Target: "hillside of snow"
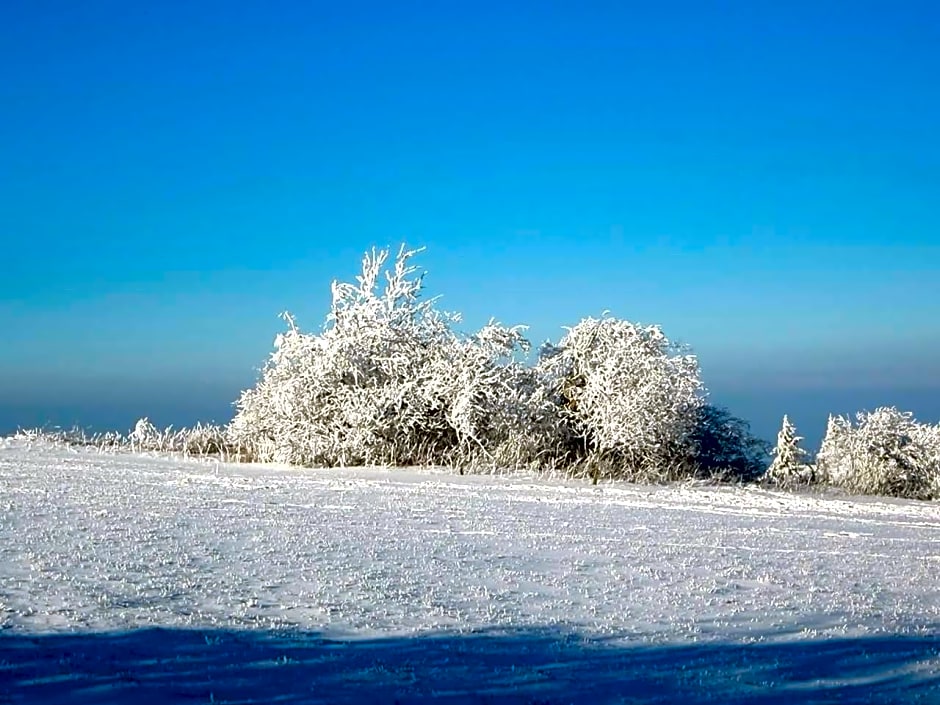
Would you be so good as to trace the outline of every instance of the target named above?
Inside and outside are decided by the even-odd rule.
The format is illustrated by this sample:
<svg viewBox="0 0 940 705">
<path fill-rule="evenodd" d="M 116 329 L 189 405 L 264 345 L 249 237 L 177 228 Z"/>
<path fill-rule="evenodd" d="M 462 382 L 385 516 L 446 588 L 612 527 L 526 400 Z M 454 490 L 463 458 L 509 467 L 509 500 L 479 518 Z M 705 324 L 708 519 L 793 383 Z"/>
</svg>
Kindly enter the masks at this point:
<svg viewBox="0 0 940 705">
<path fill-rule="evenodd" d="M 325 702 L 565 703 L 570 702 L 940 702 L 940 504 L 770 492 L 755 488 L 671 486 L 591 485 L 526 477 L 460 476 L 444 472 L 371 469 L 309 470 L 97 452 L 0 439 L 0 703 Z"/>
</svg>

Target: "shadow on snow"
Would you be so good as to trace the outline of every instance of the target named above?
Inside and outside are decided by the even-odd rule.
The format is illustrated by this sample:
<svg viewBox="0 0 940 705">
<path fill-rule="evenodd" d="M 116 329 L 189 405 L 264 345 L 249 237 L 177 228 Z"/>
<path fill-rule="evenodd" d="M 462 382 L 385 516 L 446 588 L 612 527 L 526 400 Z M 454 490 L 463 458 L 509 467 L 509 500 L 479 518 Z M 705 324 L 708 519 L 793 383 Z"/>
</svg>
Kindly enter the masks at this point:
<svg viewBox="0 0 940 705">
<path fill-rule="evenodd" d="M 165 629 L 143 629 L 134 631 L 84 634 L 0 635 L 0 702 L 82 703 L 247 702 L 413 703 L 431 700 L 443 703 L 693 702 L 750 703 L 827 702 L 940 702 L 940 639 L 892 636 L 792 641 L 767 644 L 630 645 L 629 640 L 600 640 L 552 630 L 488 631 L 460 634 L 340 640 L 304 632 Z"/>
</svg>

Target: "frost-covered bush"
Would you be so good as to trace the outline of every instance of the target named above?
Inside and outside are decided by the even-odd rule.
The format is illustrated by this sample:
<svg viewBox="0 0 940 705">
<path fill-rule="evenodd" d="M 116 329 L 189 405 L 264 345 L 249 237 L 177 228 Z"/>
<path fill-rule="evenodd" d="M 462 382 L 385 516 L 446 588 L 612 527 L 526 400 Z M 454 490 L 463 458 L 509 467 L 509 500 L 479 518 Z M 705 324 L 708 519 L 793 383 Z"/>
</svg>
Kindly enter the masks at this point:
<svg viewBox="0 0 940 705">
<path fill-rule="evenodd" d="M 474 336 L 460 336 L 453 328 L 459 317 L 436 310 L 433 299 L 422 300 L 422 277 L 409 261 L 417 252 L 400 250 L 393 267 L 386 268 L 388 250 L 367 253 L 356 284 L 333 283 L 331 308 L 322 334 L 302 333 L 288 314 L 289 331 L 281 335 L 256 387 L 241 394 L 228 438 L 254 459 L 303 465 L 348 465 L 371 464 L 404 465 L 545 465 L 553 461 L 551 444 L 560 433 L 552 406 L 534 374 L 514 359 L 529 347 L 520 328 L 508 328 L 492 322 Z"/>
<path fill-rule="evenodd" d="M 932 499 L 940 499 L 940 423 L 931 425 L 925 424 L 918 424 L 914 434 L 914 443 L 923 449 L 923 462 L 928 469 L 927 490 L 924 494 Z"/>
<path fill-rule="evenodd" d="M 857 413 L 857 425 L 853 426 L 849 419 L 842 417 L 830 417 L 826 434 L 817 457 L 818 469 L 830 483 L 857 493 L 927 499 L 940 497 L 940 427 L 918 423 L 911 414 L 892 407 L 881 407 L 872 412 Z"/>
<path fill-rule="evenodd" d="M 365 257 L 357 285 L 333 282 L 333 303 L 322 335 L 302 333 L 287 313 L 288 331 L 277 338 L 274 351 L 256 387 L 243 393 L 236 405 L 238 411 L 229 428 L 231 438 L 257 460 L 307 465 L 337 465 L 417 462 L 419 456 L 445 452 L 455 445 L 454 438 L 445 438 L 448 425 L 443 406 L 434 404 L 422 382 L 432 349 L 451 340 L 447 319 L 432 308 L 431 301 L 419 301 L 421 282 L 407 262 L 412 252 L 400 252 L 394 271 L 386 273 L 385 289 L 379 289 L 387 252 L 373 252 Z"/>
<path fill-rule="evenodd" d="M 787 415 L 784 415 L 781 428 L 778 434 L 776 446 L 773 450 L 773 459 L 764 476 L 765 481 L 778 487 L 787 488 L 811 484 L 815 479 L 815 474 L 811 465 L 807 463 L 807 452 L 799 445 L 803 438 L 797 435 L 795 426 L 791 423 Z"/>
<path fill-rule="evenodd" d="M 142 417 L 136 423 L 134 428 L 127 437 L 129 441 L 135 450 L 161 450 L 164 444 L 165 433 L 160 432 L 152 422 L 146 417 Z"/>
<path fill-rule="evenodd" d="M 227 460 L 237 460 L 239 456 L 238 449 L 228 443 L 225 427 L 214 424 L 197 423 L 193 426 L 180 429 L 174 437 L 172 450 L 194 456 L 214 456 Z"/>
<path fill-rule="evenodd" d="M 665 481 L 688 473 L 684 463 L 689 456 L 702 402 L 702 385 L 696 358 L 680 350 L 668 340 L 658 326 L 642 327 L 630 322 L 610 317 L 587 318 L 569 330 L 558 346 L 548 345 L 543 348 L 538 367 L 539 376 L 558 405 L 560 414 L 582 446 L 585 468 L 596 479 L 605 476 L 642 481 Z"/>
</svg>

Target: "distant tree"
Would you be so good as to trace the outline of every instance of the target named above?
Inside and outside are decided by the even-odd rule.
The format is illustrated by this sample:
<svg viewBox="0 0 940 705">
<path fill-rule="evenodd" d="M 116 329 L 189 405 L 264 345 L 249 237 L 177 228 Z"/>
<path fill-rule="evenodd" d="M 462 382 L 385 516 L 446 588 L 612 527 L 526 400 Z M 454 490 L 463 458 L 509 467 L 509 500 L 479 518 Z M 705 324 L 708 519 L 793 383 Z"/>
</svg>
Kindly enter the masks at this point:
<svg viewBox="0 0 940 705">
<path fill-rule="evenodd" d="M 813 482 L 814 478 L 813 469 L 807 462 L 807 452 L 799 445 L 803 438 L 797 435 L 795 426 L 790 422 L 787 415 L 784 415 L 781 429 L 778 433 L 776 445 L 772 452 L 773 459 L 764 477 L 766 481 L 779 487 L 788 488 Z"/>
</svg>

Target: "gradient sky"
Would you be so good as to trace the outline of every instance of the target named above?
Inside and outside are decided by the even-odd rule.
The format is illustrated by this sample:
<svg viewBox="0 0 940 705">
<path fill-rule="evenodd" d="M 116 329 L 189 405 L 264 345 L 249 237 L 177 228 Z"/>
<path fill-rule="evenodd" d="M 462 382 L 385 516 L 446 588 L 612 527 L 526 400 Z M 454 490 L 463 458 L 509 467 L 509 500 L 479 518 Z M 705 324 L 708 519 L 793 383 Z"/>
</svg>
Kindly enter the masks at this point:
<svg viewBox="0 0 940 705">
<path fill-rule="evenodd" d="M 927 421 L 940 421 L 940 7 L 934 2 L 381 3 L 47 2 L 4 3 L 0 20 L 0 240 L 0 429 L 45 422 L 127 427 L 142 414 L 164 424 L 227 418 L 238 390 L 252 384 L 288 308 L 305 328 L 318 329 L 328 305 L 330 280 L 355 275 L 362 252 L 374 245 L 424 245 L 428 289 L 475 328 L 492 316 L 506 323 L 528 323 L 535 341 L 561 335 L 561 327 L 602 312 L 654 324 L 698 352 L 711 394 L 769 437 L 786 411 L 809 438 L 819 437 L 826 413 L 897 403 Z"/>
</svg>

